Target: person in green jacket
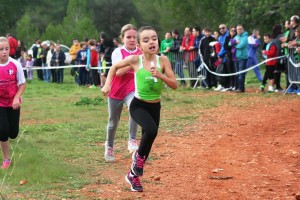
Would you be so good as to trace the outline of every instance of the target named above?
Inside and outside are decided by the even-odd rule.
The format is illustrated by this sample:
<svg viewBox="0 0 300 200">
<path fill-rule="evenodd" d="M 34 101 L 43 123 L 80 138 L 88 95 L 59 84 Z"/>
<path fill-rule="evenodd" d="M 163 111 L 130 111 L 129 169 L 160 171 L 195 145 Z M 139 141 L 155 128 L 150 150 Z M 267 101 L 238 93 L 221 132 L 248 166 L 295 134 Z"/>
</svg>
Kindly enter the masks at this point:
<svg viewBox="0 0 300 200">
<path fill-rule="evenodd" d="M 161 41 L 160 48 L 160 53 L 163 55 L 167 56 L 170 61 L 172 62 L 172 57 L 170 52 L 170 48 L 171 48 L 173 44 L 173 40 L 172 37 L 171 32 L 167 32 L 165 35 L 165 39 Z"/>
</svg>

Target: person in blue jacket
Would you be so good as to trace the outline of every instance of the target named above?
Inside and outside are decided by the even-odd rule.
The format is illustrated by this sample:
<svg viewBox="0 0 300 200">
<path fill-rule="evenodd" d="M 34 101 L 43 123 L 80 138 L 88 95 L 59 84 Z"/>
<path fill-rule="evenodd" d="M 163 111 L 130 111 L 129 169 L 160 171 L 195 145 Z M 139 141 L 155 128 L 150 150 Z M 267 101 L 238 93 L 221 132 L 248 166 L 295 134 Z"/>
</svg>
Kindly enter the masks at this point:
<svg viewBox="0 0 300 200">
<path fill-rule="evenodd" d="M 244 32 L 244 27 L 241 25 L 237 25 L 236 31 L 237 29 L 237 34 L 234 38 L 234 40 L 236 44 L 236 66 L 237 70 L 235 71 L 239 72 L 246 69 L 246 67 L 248 56 L 248 34 L 245 30 Z M 237 89 L 236 91 L 237 93 L 241 93 L 245 92 L 245 84 L 246 72 L 238 74 L 237 83 Z"/>
</svg>

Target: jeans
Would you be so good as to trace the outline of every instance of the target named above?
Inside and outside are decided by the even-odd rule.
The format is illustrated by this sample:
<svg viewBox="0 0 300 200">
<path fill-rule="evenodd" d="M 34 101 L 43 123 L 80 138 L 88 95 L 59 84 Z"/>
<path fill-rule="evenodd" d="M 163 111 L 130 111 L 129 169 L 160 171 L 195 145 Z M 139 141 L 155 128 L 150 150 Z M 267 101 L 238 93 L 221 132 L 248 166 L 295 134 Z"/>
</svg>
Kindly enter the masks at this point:
<svg viewBox="0 0 300 200">
<path fill-rule="evenodd" d="M 236 86 L 238 86 L 238 90 L 242 91 L 243 93 L 245 90 L 245 82 L 246 72 L 243 73 L 239 74 L 238 73 L 238 77 L 237 81 L 238 85 Z M 246 69 L 247 59 L 240 59 L 236 61 L 237 72 L 239 72 Z"/>
<path fill-rule="evenodd" d="M 57 83 L 63 83 L 63 74 L 64 76 L 63 72 L 64 74 L 64 69 L 57 69 Z"/>
<path fill-rule="evenodd" d="M 51 73 L 50 69 L 42 69 L 43 73 L 43 78 L 44 82 L 50 82 L 51 80 Z M 42 63 L 42 67 L 47 67 L 47 63 Z"/>
<path fill-rule="evenodd" d="M 176 60 L 176 61 L 171 63 L 174 65 L 174 69 L 175 73 L 176 74 L 178 75 L 180 79 L 184 79 L 183 66 L 182 66 L 183 64 L 181 60 Z M 186 84 L 186 81 L 185 80 L 181 80 L 181 84 Z"/>
</svg>

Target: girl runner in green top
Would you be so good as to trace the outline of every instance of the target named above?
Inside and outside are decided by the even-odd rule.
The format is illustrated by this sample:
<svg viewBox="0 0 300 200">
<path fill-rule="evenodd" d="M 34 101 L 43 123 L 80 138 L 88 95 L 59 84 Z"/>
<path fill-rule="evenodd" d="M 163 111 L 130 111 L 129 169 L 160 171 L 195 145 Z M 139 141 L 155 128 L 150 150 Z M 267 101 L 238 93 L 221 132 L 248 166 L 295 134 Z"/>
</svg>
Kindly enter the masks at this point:
<svg viewBox="0 0 300 200">
<path fill-rule="evenodd" d="M 161 92 L 164 86 L 164 83 L 171 88 L 175 89 L 178 87 L 176 79 L 171 67 L 170 61 L 164 56 L 155 55 L 159 52 L 158 37 L 155 29 L 149 26 L 144 26 L 138 32 L 138 42 L 142 51 L 142 55 L 132 55 L 117 63 L 112 66 L 108 74 L 106 82 L 101 91 L 106 97 L 110 91 L 110 84 L 113 77 L 118 69 L 123 68 L 133 69 L 135 76 L 135 96 L 131 103 L 129 108 L 131 116 L 142 128 L 142 136 L 139 148 L 135 153 L 133 153 L 131 169 L 125 177 L 125 179 L 131 186 L 131 190 L 141 192 L 143 189 L 139 177 L 143 175 L 143 166 L 150 153 L 152 145 L 157 135 L 160 120 L 161 96 Z"/>
</svg>

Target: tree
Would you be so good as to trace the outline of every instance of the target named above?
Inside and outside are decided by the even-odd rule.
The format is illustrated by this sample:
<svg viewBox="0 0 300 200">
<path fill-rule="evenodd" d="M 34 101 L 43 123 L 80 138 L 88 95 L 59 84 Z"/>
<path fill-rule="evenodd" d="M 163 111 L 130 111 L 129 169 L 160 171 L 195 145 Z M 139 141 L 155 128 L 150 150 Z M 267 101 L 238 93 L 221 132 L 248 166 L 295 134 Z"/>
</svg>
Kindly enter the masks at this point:
<svg viewBox="0 0 300 200">
<path fill-rule="evenodd" d="M 128 23 L 133 19 L 137 20 L 137 13 L 135 7 L 132 2 L 132 0 L 108 0 L 110 1 L 104 0 L 89 0 L 88 3 L 88 7 L 92 12 L 92 18 L 99 32 L 103 31 L 105 32 L 112 37 L 114 37 L 118 36 L 120 31 L 121 27 Z"/>
<path fill-rule="evenodd" d="M 18 20 L 16 24 L 17 34 L 17 38 L 25 43 L 25 45 L 29 48 L 35 39 L 39 38 L 39 32 L 36 26 L 32 23 L 31 23 L 29 14 L 25 14 L 22 18 Z"/>
<path fill-rule="evenodd" d="M 97 35 L 97 31 L 91 19 L 87 8 L 86 1 L 76 0 L 70 0 L 67 9 L 67 14 L 64 18 L 62 24 L 49 24 L 43 36 L 44 39 L 50 39 L 54 38 L 62 43 L 67 44 L 65 45 L 71 46 L 72 42 L 72 38 L 76 37 L 80 40 L 86 37 L 94 37 Z"/>
</svg>

